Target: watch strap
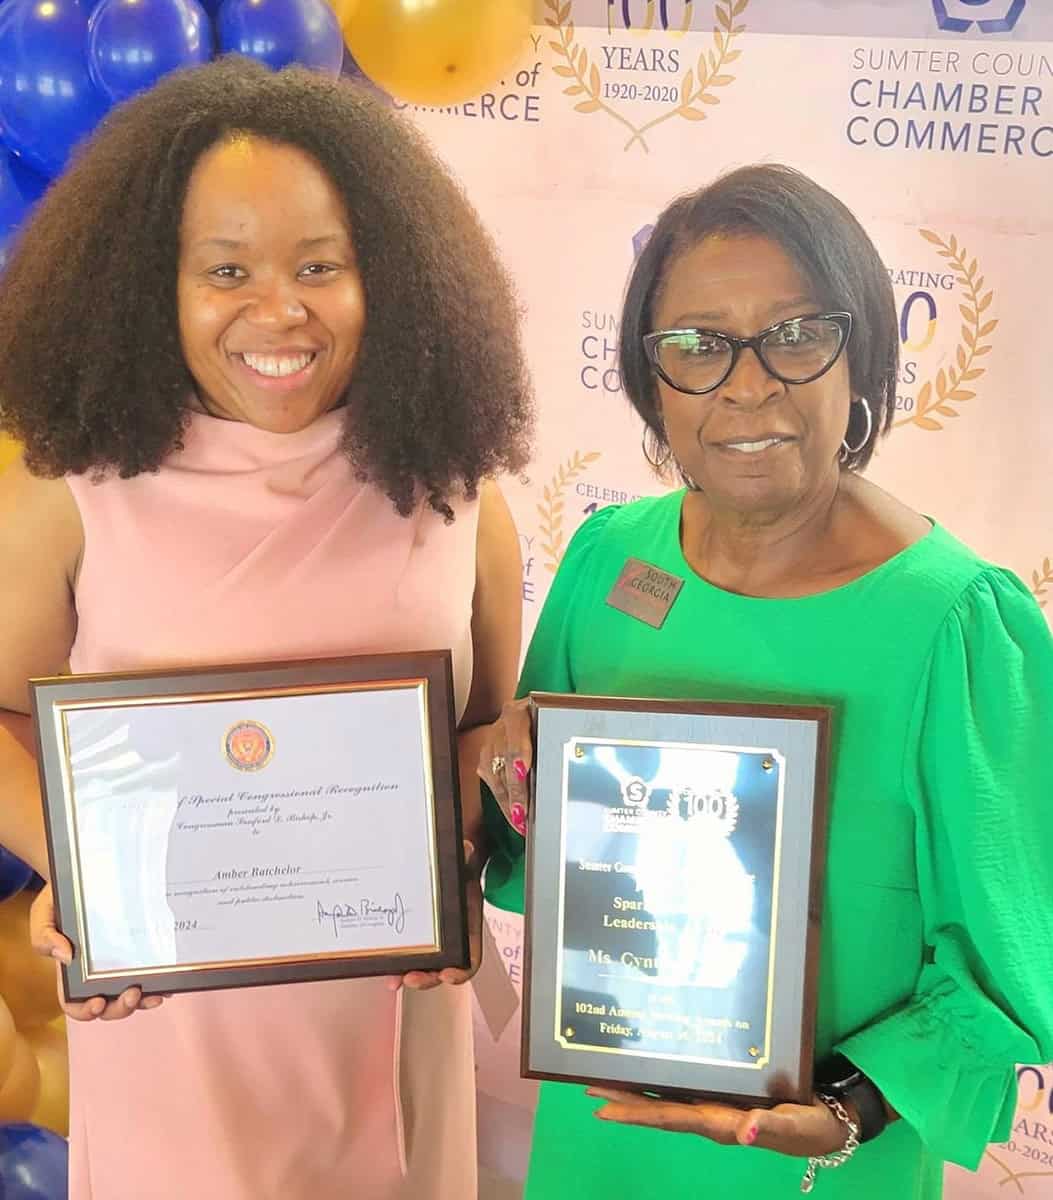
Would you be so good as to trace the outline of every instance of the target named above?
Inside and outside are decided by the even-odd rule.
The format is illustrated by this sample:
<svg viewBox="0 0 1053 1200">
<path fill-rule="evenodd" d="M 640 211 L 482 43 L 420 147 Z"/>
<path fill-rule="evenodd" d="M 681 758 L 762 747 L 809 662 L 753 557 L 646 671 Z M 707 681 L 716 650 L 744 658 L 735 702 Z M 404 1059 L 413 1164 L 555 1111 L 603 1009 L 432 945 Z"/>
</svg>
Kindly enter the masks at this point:
<svg viewBox="0 0 1053 1200">
<path fill-rule="evenodd" d="M 816 1093 L 822 1097 L 832 1097 L 844 1100 L 851 1104 L 859 1117 L 859 1142 L 863 1143 L 877 1137 L 888 1124 L 888 1115 L 882 1094 L 873 1081 L 843 1055 L 835 1053 L 817 1064 L 815 1081 Z"/>
<path fill-rule="evenodd" d="M 888 1116 L 882 1095 L 871 1079 L 861 1073 L 852 1081 L 842 1095 L 854 1108 L 859 1118 L 859 1140 L 861 1144 L 869 1141 L 878 1136 L 885 1128 L 888 1123 Z"/>
</svg>

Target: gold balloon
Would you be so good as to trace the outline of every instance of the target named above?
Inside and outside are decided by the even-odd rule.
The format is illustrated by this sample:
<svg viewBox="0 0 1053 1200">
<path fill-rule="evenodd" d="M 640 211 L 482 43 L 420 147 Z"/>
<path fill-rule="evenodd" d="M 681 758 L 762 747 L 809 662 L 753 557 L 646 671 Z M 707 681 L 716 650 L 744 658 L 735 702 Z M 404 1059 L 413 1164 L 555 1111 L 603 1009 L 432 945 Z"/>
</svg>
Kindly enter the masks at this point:
<svg viewBox="0 0 1053 1200">
<path fill-rule="evenodd" d="M 1 995 L 0 997 L 0 1085 L 1 1087 L 14 1061 L 15 1053 L 16 1027 L 10 1012 Z"/>
<path fill-rule="evenodd" d="M 30 943 L 28 913 L 35 894 L 23 891 L 0 904 L 0 993 L 10 1010 L 16 1026 L 21 1031 L 45 1024 L 61 1014 L 57 991 L 56 965 L 54 961 L 36 954 Z"/>
<path fill-rule="evenodd" d="M 0 471 L 18 456 L 19 450 L 19 444 L 6 435 L 0 434 Z"/>
<path fill-rule="evenodd" d="M 350 51 L 365 74 L 392 95 L 409 102 L 427 105 L 451 105 L 479 94 L 513 69 L 526 47 L 532 22 L 533 0 L 332 0 Z"/>
<path fill-rule="evenodd" d="M 31 1123 L 45 1127 L 62 1136 L 68 1136 L 69 1124 L 69 1067 L 64 1018 L 25 1033 L 24 1038 L 36 1059 L 40 1080 L 40 1087 L 36 1103 L 28 1117 Z"/>
<path fill-rule="evenodd" d="M 26 1121 L 36 1105 L 40 1092 L 40 1073 L 36 1057 L 24 1036 L 16 1033 L 14 1058 L 6 1078 L 0 1088 L 0 1122 L 17 1121 Z"/>
</svg>

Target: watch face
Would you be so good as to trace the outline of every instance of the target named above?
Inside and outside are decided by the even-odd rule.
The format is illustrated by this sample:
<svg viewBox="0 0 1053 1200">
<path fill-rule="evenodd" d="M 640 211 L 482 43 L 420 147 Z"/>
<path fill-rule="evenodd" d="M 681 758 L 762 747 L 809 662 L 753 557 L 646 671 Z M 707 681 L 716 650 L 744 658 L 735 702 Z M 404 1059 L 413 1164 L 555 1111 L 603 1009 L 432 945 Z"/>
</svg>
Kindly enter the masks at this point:
<svg viewBox="0 0 1053 1200">
<path fill-rule="evenodd" d="M 815 1079 L 817 1085 L 837 1095 L 842 1095 L 864 1077 L 862 1071 L 842 1055 L 833 1055 L 817 1065 Z"/>
</svg>

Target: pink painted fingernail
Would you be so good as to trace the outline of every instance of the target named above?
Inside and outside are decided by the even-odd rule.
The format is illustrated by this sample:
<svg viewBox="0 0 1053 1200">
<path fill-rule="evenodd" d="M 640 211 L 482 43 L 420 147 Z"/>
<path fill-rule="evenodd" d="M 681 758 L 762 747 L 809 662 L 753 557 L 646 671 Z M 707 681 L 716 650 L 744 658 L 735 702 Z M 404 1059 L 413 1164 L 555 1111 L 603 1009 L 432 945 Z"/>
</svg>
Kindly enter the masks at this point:
<svg viewBox="0 0 1053 1200">
<path fill-rule="evenodd" d="M 513 762 L 513 769 L 517 779 L 521 782 L 527 778 L 528 770 L 524 761 L 517 757 Z"/>
<path fill-rule="evenodd" d="M 513 826 L 521 835 L 525 836 L 526 832 L 526 811 L 523 805 L 517 802 L 513 802 L 510 807 L 510 819 Z"/>
<path fill-rule="evenodd" d="M 755 1142 L 759 1132 L 758 1126 L 753 1124 L 748 1131 L 746 1137 L 746 1144 L 750 1145 Z"/>
</svg>

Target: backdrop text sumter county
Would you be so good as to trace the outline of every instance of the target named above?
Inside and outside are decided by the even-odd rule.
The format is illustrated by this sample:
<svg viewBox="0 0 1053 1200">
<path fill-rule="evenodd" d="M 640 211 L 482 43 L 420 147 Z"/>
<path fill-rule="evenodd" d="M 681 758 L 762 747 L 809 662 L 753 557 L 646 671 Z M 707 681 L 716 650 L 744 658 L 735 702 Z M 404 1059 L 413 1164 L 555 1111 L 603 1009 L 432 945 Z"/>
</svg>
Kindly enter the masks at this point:
<svg viewBox="0 0 1053 1200">
<path fill-rule="evenodd" d="M 903 354 L 896 427 L 869 470 L 870 477 L 1027 581 L 1053 615 L 1053 416 L 1049 393 L 1048 285 L 1053 264 L 1053 2 L 1029 0 L 539 0 L 531 51 L 490 93 L 457 108 L 408 110 L 461 178 L 494 234 L 520 290 L 541 418 L 536 458 L 526 475 L 506 485 L 522 543 L 527 636 L 570 535 L 595 508 L 659 490 L 640 452 L 640 427 L 620 392 L 615 360 L 619 306 L 627 274 L 655 216 L 668 200 L 732 167 L 761 160 L 788 162 L 825 184 L 858 214 L 883 253 L 900 308 Z M 518 1015 L 503 1027 L 476 1009 L 483 1197 L 518 1197 L 529 1143 L 534 1086 L 518 1078 Z M 948 1169 L 950 1200 L 1014 1196 L 1053 1199 L 1053 1067 L 1021 1067 L 1019 1112 L 1009 1143 L 992 1146 L 978 1175 Z M 521 982 L 521 922 L 492 910 L 489 923 L 514 985 Z"/>
</svg>

